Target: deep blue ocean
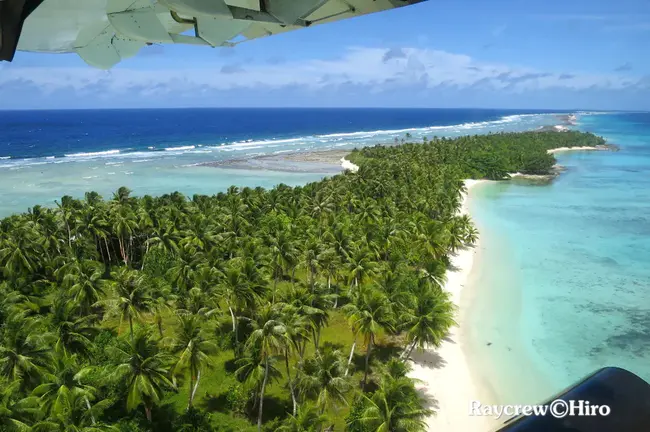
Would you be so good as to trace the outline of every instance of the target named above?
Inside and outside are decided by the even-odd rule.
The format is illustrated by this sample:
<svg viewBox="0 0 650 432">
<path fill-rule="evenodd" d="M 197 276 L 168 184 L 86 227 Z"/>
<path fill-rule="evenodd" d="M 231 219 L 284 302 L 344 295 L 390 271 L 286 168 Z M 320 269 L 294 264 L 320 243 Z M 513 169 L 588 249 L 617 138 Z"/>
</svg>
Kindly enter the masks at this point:
<svg viewBox="0 0 650 432">
<path fill-rule="evenodd" d="M 340 138 L 347 139 L 370 133 L 374 136 L 403 134 L 405 130 L 429 129 L 434 135 L 436 127 L 460 125 L 469 128 L 478 124 L 503 120 L 513 115 L 542 113 L 551 111 L 530 111 L 467 109 L 151 109 L 142 110 L 0 111 L 0 156 L 14 159 L 72 155 L 110 151 L 131 152 L 159 151 L 169 148 L 190 146 L 205 147 L 239 144 L 255 141 L 269 142 L 299 139 L 306 142 Z"/>
</svg>

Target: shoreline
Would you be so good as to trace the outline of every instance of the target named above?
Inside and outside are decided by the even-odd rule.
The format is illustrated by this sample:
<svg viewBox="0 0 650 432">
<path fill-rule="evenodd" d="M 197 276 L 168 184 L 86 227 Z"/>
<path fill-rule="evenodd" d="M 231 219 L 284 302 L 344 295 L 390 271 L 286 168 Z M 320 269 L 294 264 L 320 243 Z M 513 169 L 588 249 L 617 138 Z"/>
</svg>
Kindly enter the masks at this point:
<svg viewBox="0 0 650 432">
<path fill-rule="evenodd" d="M 458 308 L 457 319 L 458 326 L 453 327 L 438 349 L 427 349 L 422 352 L 414 351 L 410 358 L 413 369 L 409 376 L 420 381 L 416 386 L 427 400 L 427 405 L 435 410 L 435 414 L 426 418 L 427 430 L 455 432 L 468 430 L 487 431 L 496 424 L 491 418 L 482 416 L 469 416 L 470 401 L 481 401 L 481 403 L 492 403 L 494 397 L 489 389 L 483 386 L 476 380 L 466 347 L 463 341 L 466 307 L 461 300 L 472 271 L 475 255 L 481 246 L 480 237 L 474 246 L 459 251 L 450 261 L 455 270 L 447 270 L 447 279 L 444 289 L 450 293 L 451 299 Z M 469 214 L 469 204 L 472 192 L 478 185 L 489 183 L 489 180 L 465 180 L 467 192 L 463 196 L 460 214 Z"/>
<path fill-rule="evenodd" d="M 451 294 L 451 299 L 457 307 L 457 326 L 453 327 L 438 349 L 427 349 L 423 352 L 414 351 L 410 358 L 413 369 L 409 376 L 420 381 L 416 386 L 428 402 L 428 406 L 436 411 L 426 419 L 427 429 L 445 432 L 464 430 L 489 431 L 503 424 L 509 417 L 497 419 L 487 416 L 469 416 L 470 402 L 478 401 L 482 404 L 510 403 L 514 394 L 506 397 L 502 391 L 510 392 L 512 385 L 498 372 L 497 358 L 482 346 L 485 341 L 476 342 L 470 314 L 476 312 L 477 295 L 486 294 L 479 291 L 481 275 L 481 262 L 484 258 L 487 234 L 485 227 L 479 227 L 475 218 L 471 217 L 479 230 L 479 239 L 473 247 L 459 251 L 451 260 L 454 270 L 447 270 L 447 281 L 444 288 Z M 465 180 L 467 192 L 463 195 L 460 214 L 471 214 L 470 209 L 472 194 L 477 186 L 497 182 L 492 180 L 470 180 Z M 510 174 L 511 178 L 551 181 L 564 170 L 556 164 L 553 174 L 543 175 Z M 572 151 L 613 151 L 612 145 L 595 147 L 566 147 L 548 150 L 549 154 Z M 522 382 L 541 387 L 545 384 L 539 381 L 540 374 L 529 376 L 517 374 Z M 529 370 L 537 370 L 529 359 L 522 357 L 524 363 L 528 363 Z M 507 318 L 511 319 L 518 314 L 518 310 L 510 310 Z M 499 392 L 493 385 L 496 379 L 502 388 Z M 517 347 L 516 351 L 520 354 L 526 351 Z M 529 398 L 522 394 L 516 397 Z M 528 404 L 537 400 L 526 400 Z"/>
<path fill-rule="evenodd" d="M 563 147 L 547 150 L 547 154 L 552 154 L 564 152 L 575 151 L 611 151 L 614 149 L 609 146 L 596 146 L 592 147 L 588 146 L 582 146 L 580 147 Z"/>
</svg>

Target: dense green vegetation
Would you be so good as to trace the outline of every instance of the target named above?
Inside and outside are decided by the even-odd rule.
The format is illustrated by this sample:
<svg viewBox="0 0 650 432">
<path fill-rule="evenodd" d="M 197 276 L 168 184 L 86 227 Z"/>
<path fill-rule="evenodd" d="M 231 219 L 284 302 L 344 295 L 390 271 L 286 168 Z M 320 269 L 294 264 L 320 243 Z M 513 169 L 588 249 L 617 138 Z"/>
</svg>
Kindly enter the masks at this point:
<svg viewBox="0 0 650 432">
<path fill-rule="evenodd" d="M 508 173 L 541 174 L 549 174 L 556 161 L 552 154 L 548 154 L 547 150 L 565 147 L 593 147 L 606 145 L 605 139 L 592 134 L 574 131 L 560 132 L 528 132 L 479 135 L 454 138 L 436 138 L 427 145 L 415 144 L 405 144 L 397 147 L 375 147 L 362 149 L 354 152 L 350 159 L 359 165 L 367 165 L 368 159 L 378 159 L 380 163 L 389 158 L 406 158 L 410 161 L 416 158 L 420 166 L 455 165 L 460 169 L 461 178 L 482 178 L 500 180 L 508 177 Z"/>
<path fill-rule="evenodd" d="M 82 201 L 64 196 L 54 209 L 36 207 L 0 221 L 0 431 L 141 431 L 268 430 L 295 431 L 349 430 L 354 432 L 423 430 L 428 411 L 409 378 L 406 360 L 414 349 L 438 345 L 453 322 L 454 308 L 442 286 L 451 254 L 475 241 L 478 235 L 469 218 L 458 214 L 465 177 L 503 179 L 509 171 L 546 172 L 555 162 L 545 149 L 564 146 L 601 144 L 599 137 L 574 132 L 488 135 L 355 151 L 350 158 L 362 166 L 357 174 L 343 174 L 301 187 L 278 186 L 271 190 L 232 187 L 225 193 L 187 198 L 180 194 L 135 198 L 123 187 L 109 201 L 90 191 Z"/>
</svg>

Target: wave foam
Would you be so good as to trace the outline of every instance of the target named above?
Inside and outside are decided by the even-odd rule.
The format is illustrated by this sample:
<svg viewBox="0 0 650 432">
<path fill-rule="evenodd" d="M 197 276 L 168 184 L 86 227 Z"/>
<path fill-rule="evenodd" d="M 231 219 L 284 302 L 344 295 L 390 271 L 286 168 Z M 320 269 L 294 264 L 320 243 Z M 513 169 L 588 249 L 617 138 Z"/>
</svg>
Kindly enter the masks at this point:
<svg viewBox="0 0 650 432">
<path fill-rule="evenodd" d="M 120 154 L 120 150 L 106 150 L 108 151 L 93 152 L 89 152 L 83 153 L 85 152 L 69 154 L 65 154 L 66 157 L 74 158 L 77 157 L 86 157 L 84 158 L 94 157 L 109 156 L 113 155 Z"/>
<path fill-rule="evenodd" d="M 191 150 L 196 148 L 196 146 L 192 145 L 191 146 L 187 146 L 171 147 L 163 149 L 166 151 L 178 151 Z"/>
<path fill-rule="evenodd" d="M 219 142 L 209 145 L 204 144 L 176 146 L 164 148 L 148 145 L 147 150 L 127 148 L 92 152 L 84 152 L 65 154 L 65 158 L 51 156 L 29 159 L 14 159 L 10 156 L 2 156 L 0 159 L 6 161 L 0 167 L 4 168 L 49 163 L 83 162 L 97 158 L 108 158 L 106 165 L 120 166 L 120 162 L 138 163 L 147 162 L 160 158 L 191 157 L 200 158 L 199 154 L 206 153 L 218 154 L 224 152 L 271 153 L 295 151 L 305 148 L 310 150 L 371 145 L 391 142 L 395 139 L 402 139 L 406 133 L 411 135 L 413 140 L 417 141 L 426 136 L 455 136 L 462 134 L 483 133 L 534 129 L 544 122 L 549 116 L 566 115 L 568 113 L 508 114 L 494 120 L 446 125 L 441 125 L 395 129 L 382 129 L 371 131 L 339 132 L 328 134 L 315 134 L 288 138 L 248 139 L 231 142 Z M 601 112 L 581 112 L 587 114 L 604 114 Z"/>
</svg>

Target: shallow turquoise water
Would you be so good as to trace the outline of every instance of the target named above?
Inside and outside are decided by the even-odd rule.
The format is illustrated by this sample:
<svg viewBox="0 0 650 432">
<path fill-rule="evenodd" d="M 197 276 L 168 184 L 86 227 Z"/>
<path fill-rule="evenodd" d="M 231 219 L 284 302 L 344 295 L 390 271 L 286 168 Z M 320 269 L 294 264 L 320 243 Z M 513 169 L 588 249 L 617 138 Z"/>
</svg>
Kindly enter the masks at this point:
<svg viewBox="0 0 650 432">
<path fill-rule="evenodd" d="M 486 238 L 476 285 L 479 292 L 470 320 L 473 344 L 491 366 L 494 377 L 491 384 L 499 399 L 511 401 L 544 399 L 599 367 L 614 365 L 630 369 L 650 381 L 650 114 L 584 115 L 580 121 L 580 129 L 594 132 L 621 146 L 621 152 L 576 152 L 557 155 L 558 162 L 569 169 L 549 186 L 531 186 L 514 183 L 489 184 L 480 187 L 472 204 L 472 212 Z M 513 370 L 524 368 L 515 380 Z"/>
</svg>

